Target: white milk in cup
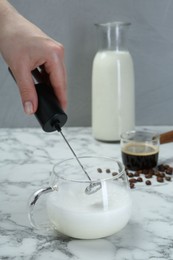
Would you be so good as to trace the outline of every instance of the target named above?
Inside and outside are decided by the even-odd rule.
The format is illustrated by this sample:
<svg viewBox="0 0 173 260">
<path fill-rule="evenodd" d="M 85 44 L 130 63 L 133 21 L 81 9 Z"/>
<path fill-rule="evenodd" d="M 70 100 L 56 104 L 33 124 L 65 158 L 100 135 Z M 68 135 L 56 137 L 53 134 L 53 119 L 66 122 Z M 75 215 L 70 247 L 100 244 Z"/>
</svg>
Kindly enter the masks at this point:
<svg viewBox="0 0 173 260">
<path fill-rule="evenodd" d="M 35 227 L 39 227 L 39 224 L 36 224 L 34 218 L 34 205 L 42 193 L 46 193 L 46 209 L 49 221 L 50 221 L 49 226 L 54 229 L 63 234 L 74 238 L 85 239 L 95 239 L 110 236 L 124 228 L 130 219 L 132 204 L 130 193 L 129 184 L 123 167 L 120 162 L 117 161 L 110 158 L 100 157 L 81 157 L 80 159 L 85 169 L 91 178 L 92 182 L 96 181 L 101 183 L 101 188 L 91 194 L 87 194 L 85 191 L 90 184 L 75 161 L 74 159 L 65 160 L 59 164 L 55 165 L 51 180 L 51 187 L 37 191 L 32 197 L 30 201 L 30 213 L 29 213 L 31 224 Z"/>
</svg>

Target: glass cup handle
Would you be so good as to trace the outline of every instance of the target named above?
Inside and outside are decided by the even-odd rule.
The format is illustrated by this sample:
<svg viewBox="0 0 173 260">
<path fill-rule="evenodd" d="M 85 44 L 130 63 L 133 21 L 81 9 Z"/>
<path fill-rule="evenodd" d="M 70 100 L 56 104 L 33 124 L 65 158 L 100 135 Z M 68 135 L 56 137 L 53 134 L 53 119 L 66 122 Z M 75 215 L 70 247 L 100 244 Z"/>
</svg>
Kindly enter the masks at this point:
<svg viewBox="0 0 173 260">
<path fill-rule="evenodd" d="M 35 220 L 34 215 L 35 206 L 37 202 L 40 197 L 41 196 L 54 191 L 55 190 L 50 187 L 48 187 L 40 189 L 37 191 L 32 195 L 31 196 L 29 200 L 28 211 L 28 216 L 30 223 L 32 226 L 33 227 L 37 229 L 41 229 L 42 227 L 40 225 L 36 224 Z"/>
</svg>

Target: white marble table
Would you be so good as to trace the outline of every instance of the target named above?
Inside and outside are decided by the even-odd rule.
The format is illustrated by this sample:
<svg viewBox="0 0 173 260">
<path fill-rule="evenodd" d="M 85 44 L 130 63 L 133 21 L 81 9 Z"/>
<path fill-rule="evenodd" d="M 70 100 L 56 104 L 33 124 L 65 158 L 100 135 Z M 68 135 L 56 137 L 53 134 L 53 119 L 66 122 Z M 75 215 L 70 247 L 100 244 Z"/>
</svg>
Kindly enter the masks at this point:
<svg viewBox="0 0 173 260">
<path fill-rule="evenodd" d="M 173 181 L 162 184 L 155 184 L 147 187 L 143 183 L 137 188 L 132 190 L 133 204 L 133 213 L 130 221 L 126 227 L 120 232 L 110 237 L 97 240 L 77 240 L 53 234 L 47 235 L 34 230 L 30 226 L 27 216 L 27 202 L 31 193 L 43 186 L 47 186 L 50 173 L 55 162 L 68 157 L 72 157 L 71 153 L 58 133 L 45 133 L 40 129 L 0 129 L 0 259 L 31 260 L 98 260 L 173 260 Z M 109 144 L 98 142 L 91 137 L 91 128 L 64 128 L 63 132 L 78 155 L 104 155 L 120 159 L 120 148 L 119 144 Z M 173 143 L 160 146 L 160 160 L 173 165 Z M 158 132 L 173 129 L 170 127 L 157 127 Z"/>
</svg>

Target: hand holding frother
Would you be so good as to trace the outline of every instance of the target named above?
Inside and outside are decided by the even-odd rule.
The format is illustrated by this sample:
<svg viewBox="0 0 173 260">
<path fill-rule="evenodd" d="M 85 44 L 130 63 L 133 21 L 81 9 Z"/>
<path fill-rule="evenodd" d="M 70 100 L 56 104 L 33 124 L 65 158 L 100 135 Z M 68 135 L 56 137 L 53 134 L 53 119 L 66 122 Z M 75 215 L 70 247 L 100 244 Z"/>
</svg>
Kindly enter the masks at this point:
<svg viewBox="0 0 173 260">
<path fill-rule="evenodd" d="M 92 181 L 90 177 L 84 168 L 79 159 L 67 140 L 62 132 L 61 127 L 65 124 L 67 120 L 67 116 L 63 110 L 61 108 L 57 98 L 54 93 L 46 73 L 41 71 L 40 68 L 39 68 L 32 71 L 32 74 L 34 82 L 38 97 L 38 107 L 35 113 L 35 115 L 42 128 L 45 132 L 52 132 L 57 130 L 61 135 L 68 146 L 72 152 L 76 160 L 80 166 L 82 170 L 89 180 Z M 99 182 L 96 182 L 92 183 L 87 187 L 85 191 L 87 194 L 91 194 L 95 192 L 101 188 L 101 183 Z M 9 70 L 10 72 L 14 79 L 15 79 L 10 69 Z"/>
</svg>

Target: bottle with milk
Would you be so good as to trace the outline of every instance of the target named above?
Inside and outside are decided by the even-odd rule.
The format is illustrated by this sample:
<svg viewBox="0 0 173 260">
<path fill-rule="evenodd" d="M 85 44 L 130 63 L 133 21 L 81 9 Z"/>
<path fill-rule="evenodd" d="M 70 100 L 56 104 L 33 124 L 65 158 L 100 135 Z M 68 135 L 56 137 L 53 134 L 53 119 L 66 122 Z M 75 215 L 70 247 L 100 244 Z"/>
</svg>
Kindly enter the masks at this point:
<svg viewBox="0 0 173 260">
<path fill-rule="evenodd" d="M 119 141 L 121 133 L 130 130 L 134 129 L 135 123 L 135 108 L 134 85 L 134 73 L 132 57 L 126 47 L 126 36 L 130 23 L 114 22 L 113 23 L 97 24 L 97 28 L 99 37 L 99 49 L 94 58 L 92 72 L 92 131 L 93 135 L 97 140 L 111 142 Z"/>
</svg>

